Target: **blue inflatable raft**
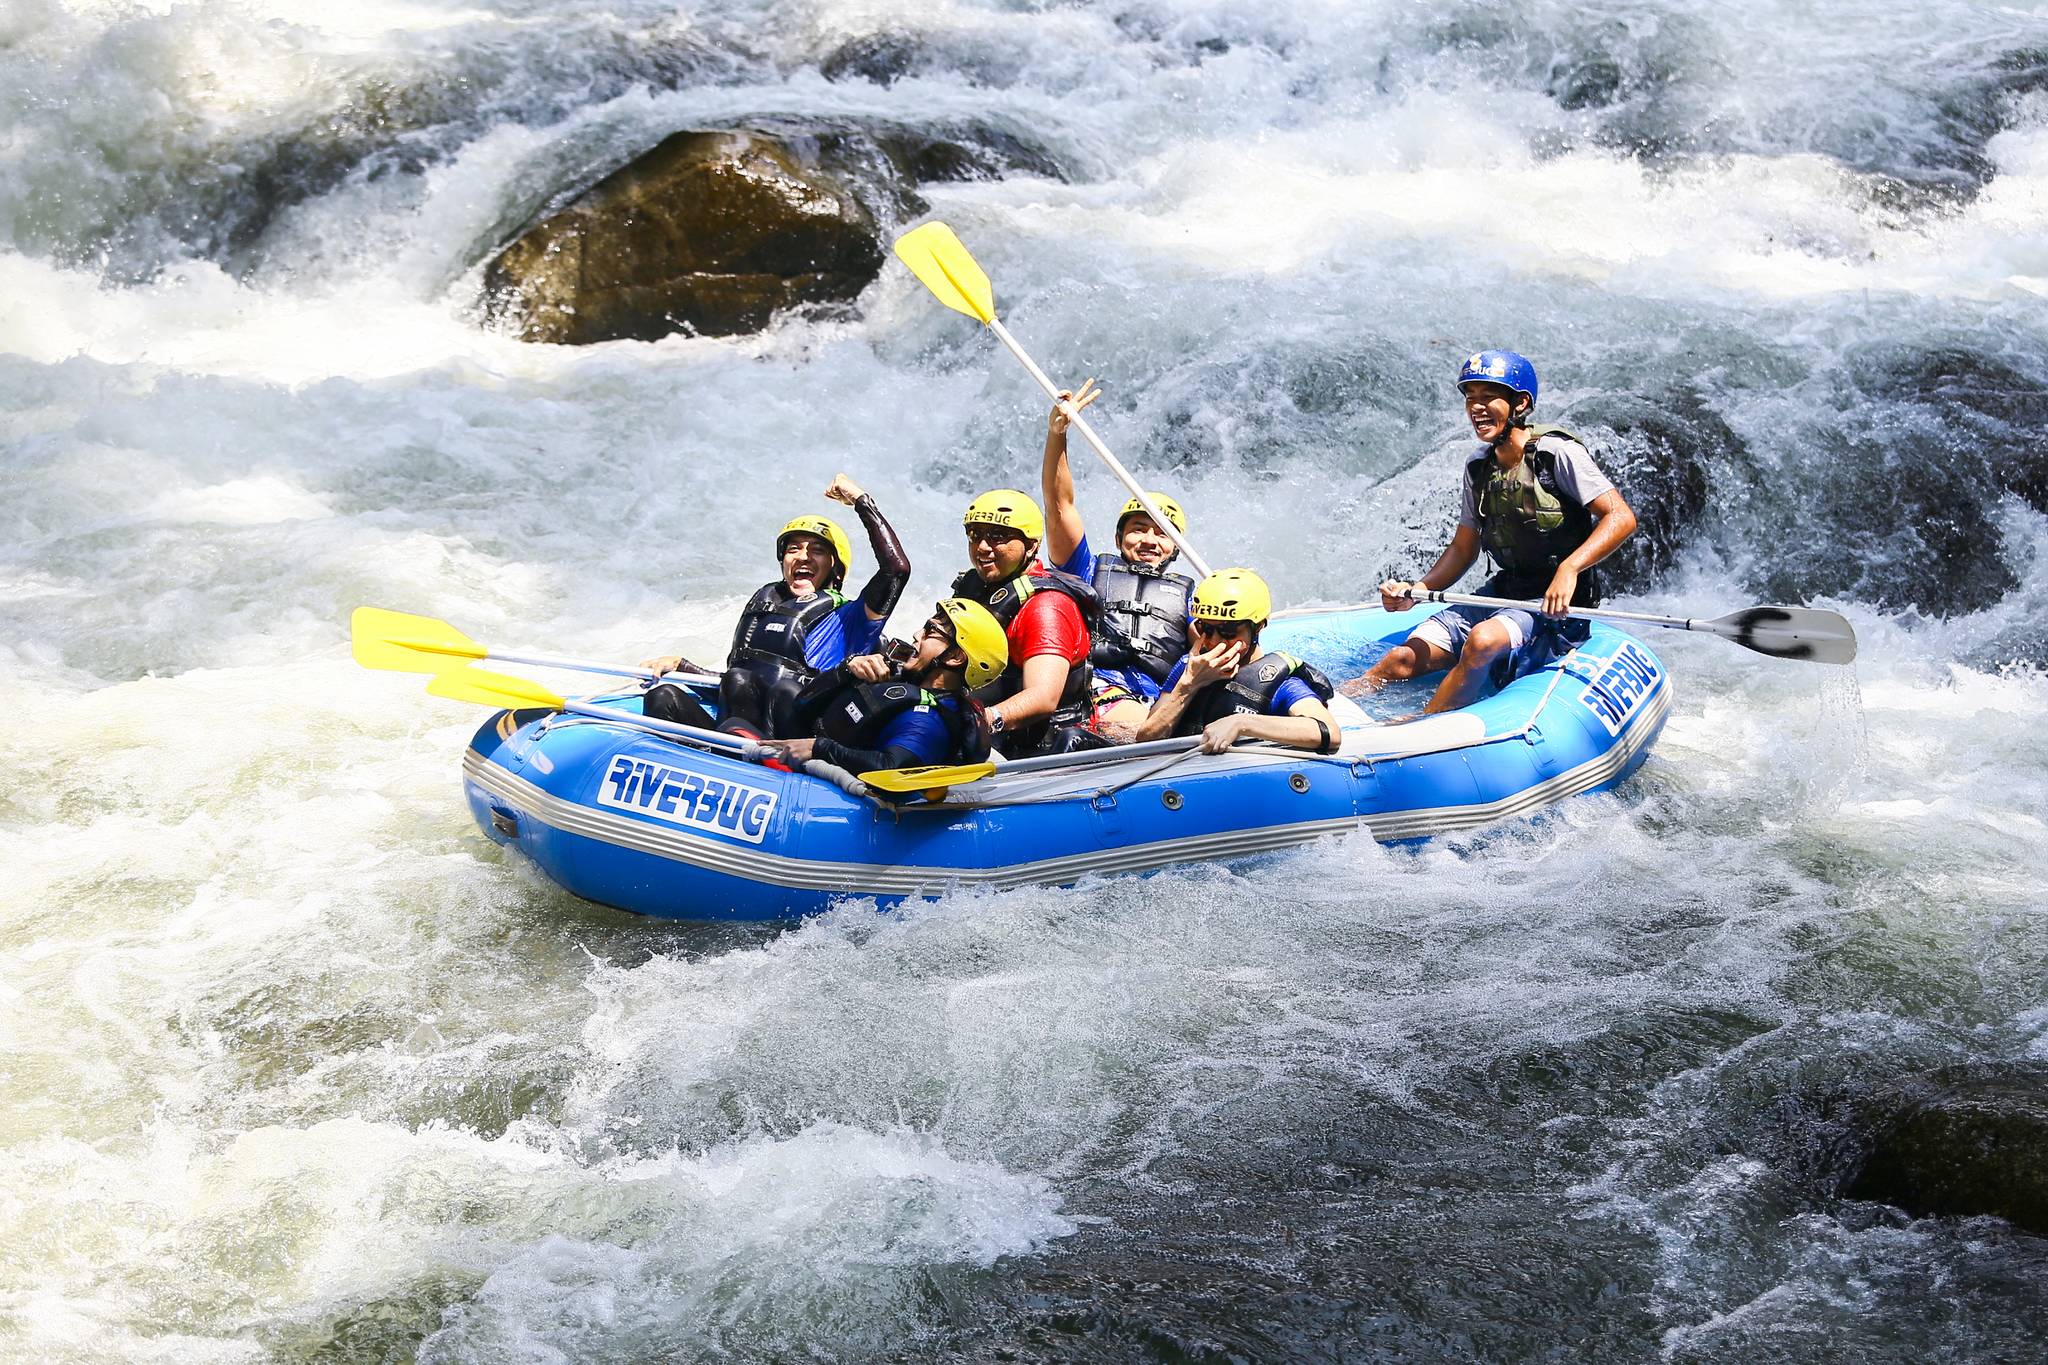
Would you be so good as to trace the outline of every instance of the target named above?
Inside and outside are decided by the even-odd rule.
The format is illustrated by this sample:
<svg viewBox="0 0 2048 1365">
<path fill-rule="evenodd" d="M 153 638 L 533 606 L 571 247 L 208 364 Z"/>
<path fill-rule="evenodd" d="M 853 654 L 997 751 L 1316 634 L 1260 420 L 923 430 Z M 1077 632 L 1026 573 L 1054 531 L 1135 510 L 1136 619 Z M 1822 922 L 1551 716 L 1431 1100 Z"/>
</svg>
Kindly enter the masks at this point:
<svg viewBox="0 0 2048 1365">
<path fill-rule="evenodd" d="M 478 731 L 464 760 L 466 797 L 480 826 L 493 840 L 516 847 L 554 881 L 579 897 L 646 915 L 691 920 L 782 920 L 812 914 L 845 897 L 870 897 L 884 905 L 962 887 L 1068 883 L 1090 874 L 1141 873 L 1188 861 L 1235 859 L 1352 832 L 1384 841 L 1414 840 L 1531 812 L 1572 795 L 1615 786 L 1643 762 L 1670 709 L 1672 686 L 1657 657 L 1636 637 L 1597 623 L 1583 646 L 1463 710 L 1402 724 L 1379 724 L 1342 696 L 1331 707 L 1343 730 L 1340 750 L 1328 757 L 1261 745 L 1209 757 L 1176 740 L 1002 765 L 994 776 L 950 789 L 942 801 L 893 806 L 866 795 L 857 782 L 774 770 L 623 721 L 639 711 L 638 693 L 592 700 L 619 708 L 623 723 L 566 712 L 503 711 Z M 1349 610 L 1274 621 L 1262 642 L 1316 662 L 1334 677 L 1350 676 L 1430 612 Z"/>
</svg>

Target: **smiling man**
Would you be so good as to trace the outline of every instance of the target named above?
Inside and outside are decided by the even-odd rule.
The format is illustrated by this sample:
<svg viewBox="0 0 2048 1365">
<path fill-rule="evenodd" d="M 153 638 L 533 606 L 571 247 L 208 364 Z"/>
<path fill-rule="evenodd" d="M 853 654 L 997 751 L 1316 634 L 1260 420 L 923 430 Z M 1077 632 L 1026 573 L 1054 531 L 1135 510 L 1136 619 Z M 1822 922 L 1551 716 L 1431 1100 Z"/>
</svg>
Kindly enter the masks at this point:
<svg viewBox="0 0 2048 1365">
<path fill-rule="evenodd" d="M 1389 612 L 1411 608 L 1411 589 L 1443 590 L 1457 582 L 1485 549 L 1497 568 L 1476 594 L 1540 602 L 1540 610 L 1453 606 L 1432 616 L 1363 675 L 1345 683 L 1342 690 L 1353 697 L 1391 683 L 1450 668 L 1425 710 L 1433 713 L 1465 705 L 1476 697 L 1490 670 L 1506 656 L 1518 671 L 1538 666 L 1585 639 L 1586 625 L 1563 616 L 1569 606 L 1592 607 L 1600 601 L 1594 569 L 1635 530 L 1636 516 L 1581 442 L 1564 428 L 1529 424 L 1539 390 L 1535 366 L 1518 353 L 1495 350 L 1471 355 L 1457 379 L 1472 430 L 1484 447 L 1465 465 L 1458 528 L 1433 567 L 1417 582 L 1388 581 L 1380 586 L 1382 604 Z"/>
<path fill-rule="evenodd" d="M 781 576 L 758 590 L 743 608 L 721 680 L 719 728 L 759 738 L 791 735 L 791 710 L 798 695 L 823 672 L 878 646 L 883 626 L 910 575 L 911 565 L 896 535 L 869 494 L 842 472 L 826 490 L 825 497 L 853 508 L 867 530 L 878 567 L 858 596 L 849 600 L 842 591 L 851 562 L 851 542 L 836 522 L 823 516 L 802 515 L 784 524 L 775 541 Z M 659 683 L 647 692 L 644 702 L 647 715 L 687 724 L 706 725 L 709 714 L 676 684 Z M 689 666 L 680 656 L 667 656 L 642 665 L 660 674 Z"/>
<path fill-rule="evenodd" d="M 1189 652 L 1173 667 L 1136 736 L 1141 741 L 1199 734 L 1204 753 L 1222 753 L 1241 740 L 1258 739 L 1321 753 L 1333 753 L 1339 744 L 1338 726 L 1326 706 L 1335 691 L 1322 672 L 1285 652 L 1260 652 L 1259 636 L 1271 613 L 1271 592 L 1262 578 L 1250 569 L 1230 568 L 1214 572 L 1198 584 L 1192 597 Z"/>
<path fill-rule="evenodd" d="M 975 498 L 962 516 L 971 567 L 953 582 L 954 595 L 985 605 L 1007 632 L 1009 663 L 998 682 L 980 691 L 995 748 L 1008 757 L 1072 751 L 1106 743 L 1092 725 L 1091 674 L 1088 661 L 1098 601 L 1092 587 L 1071 575 L 1044 567 L 1036 558 L 1046 527 L 1038 505 L 1019 489 L 997 489 Z"/>
<path fill-rule="evenodd" d="M 1066 434 L 1072 416 L 1093 402 L 1100 392 L 1091 378 L 1075 393 L 1060 393 L 1050 415 L 1041 473 L 1046 515 L 1046 550 L 1055 567 L 1092 584 L 1102 604 L 1090 656 L 1098 729 L 1124 736 L 1142 724 L 1169 671 L 1186 655 L 1190 597 L 1195 580 L 1170 569 L 1179 549 L 1134 497 L 1124 504 L 1116 523 L 1113 552 L 1096 553 L 1090 544 L 1076 499 Z M 1151 500 L 1183 535 L 1188 528 L 1185 515 L 1176 499 L 1155 490 Z"/>
</svg>

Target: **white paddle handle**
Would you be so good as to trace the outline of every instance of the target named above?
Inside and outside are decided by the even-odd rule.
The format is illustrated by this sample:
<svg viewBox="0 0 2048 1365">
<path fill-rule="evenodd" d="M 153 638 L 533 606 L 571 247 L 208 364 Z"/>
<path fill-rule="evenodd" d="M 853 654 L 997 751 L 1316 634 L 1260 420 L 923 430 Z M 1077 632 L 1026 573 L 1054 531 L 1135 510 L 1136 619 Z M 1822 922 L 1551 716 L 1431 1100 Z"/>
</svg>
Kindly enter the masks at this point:
<svg viewBox="0 0 2048 1365">
<path fill-rule="evenodd" d="M 1130 492 L 1153 522 L 1179 548 L 1199 577 L 1206 578 L 1211 572 L 1209 566 L 1173 523 L 1160 509 L 1079 413 L 1070 415 L 1070 424 L 1080 433 L 1097 455 Z M 1061 390 L 1038 366 L 998 319 L 990 318 L 988 324 L 998 338 L 1028 371 L 1049 397 L 1057 401 Z"/>
<path fill-rule="evenodd" d="M 1541 601 L 1503 599 L 1439 590 L 1422 589 L 1408 594 L 1411 600 L 1486 607 L 1498 609 L 1523 609 L 1542 614 Z M 1694 619 L 1602 609 L 1570 607 L 1565 614 L 1572 617 L 1601 620 L 1619 621 L 1691 630 L 1697 625 Z"/>
<path fill-rule="evenodd" d="M 494 651 L 490 651 L 484 657 L 495 661 L 650 680 L 661 678 L 695 682 L 718 682 L 717 675 L 678 671 L 659 675 L 650 670 L 600 662 L 550 656 L 531 656 Z"/>
</svg>

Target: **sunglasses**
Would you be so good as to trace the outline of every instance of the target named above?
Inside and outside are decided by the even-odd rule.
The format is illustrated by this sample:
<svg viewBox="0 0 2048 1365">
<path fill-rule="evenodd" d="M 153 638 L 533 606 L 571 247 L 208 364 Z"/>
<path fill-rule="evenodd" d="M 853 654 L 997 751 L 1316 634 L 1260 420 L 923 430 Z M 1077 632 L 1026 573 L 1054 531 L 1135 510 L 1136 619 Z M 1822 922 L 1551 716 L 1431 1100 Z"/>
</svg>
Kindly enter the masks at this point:
<svg viewBox="0 0 2048 1365">
<path fill-rule="evenodd" d="M 1014 539 L 1020 541 L 1027 539 L 1022 533 L 1012 528 L 993 526 L 971 526 L 966 529 L 966 539 L 970 545 L 979 542 L 998 545 Z"/>
<path fill-rule="evenodd" d="M 1198 636 L 1221 639 L 1242 639 L 1248 637 L 1251 627 L 1245 622 L 1219 622 L 1204 620 L 1197 620 L 1192 623 L 1193 629 Z"/>
</svg>

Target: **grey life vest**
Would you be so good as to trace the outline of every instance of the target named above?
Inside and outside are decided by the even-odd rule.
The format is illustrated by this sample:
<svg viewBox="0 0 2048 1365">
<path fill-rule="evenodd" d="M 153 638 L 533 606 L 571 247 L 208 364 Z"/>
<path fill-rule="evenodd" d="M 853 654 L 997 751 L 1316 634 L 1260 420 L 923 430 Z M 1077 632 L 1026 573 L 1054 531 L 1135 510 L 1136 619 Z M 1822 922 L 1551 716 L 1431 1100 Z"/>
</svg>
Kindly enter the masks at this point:
<svg viewBox="0 0 2048 1365">
<path fill-rule="evenodd" d="M 1092 584 L 1101 602 L 1102 621 L 1094 631 L 1090 662 L 1095 668 L 1135 669 L 1162 684 L 1175 663 L 1186 654 L 1189 606 L 1195 582 L 1187 575 L 1129 562 L 1122 555 L 1108 554 L 1096 558 Z"/>
</svg>

